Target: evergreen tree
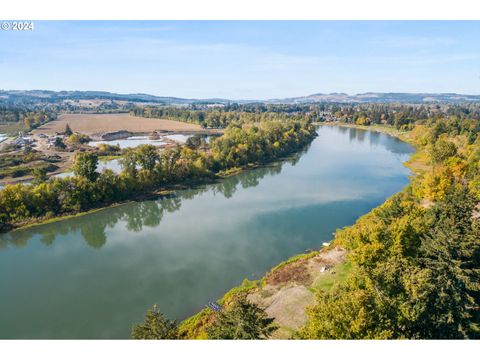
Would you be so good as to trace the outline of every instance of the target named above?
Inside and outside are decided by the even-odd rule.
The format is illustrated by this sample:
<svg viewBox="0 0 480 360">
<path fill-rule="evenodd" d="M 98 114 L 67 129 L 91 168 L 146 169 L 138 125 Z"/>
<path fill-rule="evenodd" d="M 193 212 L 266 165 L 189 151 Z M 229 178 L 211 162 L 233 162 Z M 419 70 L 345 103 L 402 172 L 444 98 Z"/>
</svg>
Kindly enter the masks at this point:
<svg viewBox="0 0 480 360">
<path fill-rule="evenodd" d="M 67 122 L 65 129 L 65 134 L 67 137 L 72 135 L 73 133 L 73 132 L 70 127 L 68 123 Z"/>
<path fill-rule="evenodd" d="M 228 307 L 219 312 L 214 323 L 206 329 L 209 339 L 267 339 L 278 327 L 273 324 L 274 319 L 269 317 L 263 309 L 250 302 L 244 297 L 239 297 Z"/>
<path fill-rule="evenodd" d="M 167 320 L 164 315 L 158 310 L 156 305 L 154 305 L 153 308 L 148 310 L 146 314 L 144 322 L 138 325 L 134 325 L 132 329 L 131 336 L 134 339 L 156 340 L 157 339 L 178 339 L 178 330 L 176 321 Z"/>
<path fill-rule="evenodd" d="M 54 145 L 56 149 L 62 150 L 66 148 L 66 146 L 62 139 L 59 137 L 55 138 L 55 140 Z"/>
<path fill-rule="evenodd" d="M 422 255 L 420 263 L 431 271 L 430 286 L 433 285 L 434 291 L 428 304 L 430 317 L 429 322 L 424 328 L 424 337 L 433 338 L 463 338 L 471 336 L 471 319 L 478 316 L 478 306 L 480 299 L 480 239 L 479 222 L 472 217 L 475 203 L 473 199 L 466 188 L 462 187 L 449 192 L 444 201 L 436 205 L 432 210 L 435 220 L 430 232 L 426 235 L 421 247 Z"/>
</svg>

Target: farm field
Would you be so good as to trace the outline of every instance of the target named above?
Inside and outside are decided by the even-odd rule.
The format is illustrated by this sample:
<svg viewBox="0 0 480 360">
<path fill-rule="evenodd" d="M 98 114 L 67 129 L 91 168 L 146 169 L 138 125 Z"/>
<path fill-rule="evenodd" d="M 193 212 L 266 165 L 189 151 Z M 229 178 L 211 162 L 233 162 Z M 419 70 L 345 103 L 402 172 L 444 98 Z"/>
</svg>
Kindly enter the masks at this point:
<svg viewBox="0 0 480 360">
<path fill-rule="evenodd" d="M 136 133 L 158 131 L 187 132 L 209 132 L 199 125 L 170 120 L 150 118 L 137 117 L 121 113 L 123 114 L 64 114 L 59 116 L 57 120 L 44 124 L 32 132 L 35 133 L 44 133 L 50 135 L 64 131 L 67 123 L 74 132 L 90 135 L 113 131 L 124 130 Z"/>
</svg>

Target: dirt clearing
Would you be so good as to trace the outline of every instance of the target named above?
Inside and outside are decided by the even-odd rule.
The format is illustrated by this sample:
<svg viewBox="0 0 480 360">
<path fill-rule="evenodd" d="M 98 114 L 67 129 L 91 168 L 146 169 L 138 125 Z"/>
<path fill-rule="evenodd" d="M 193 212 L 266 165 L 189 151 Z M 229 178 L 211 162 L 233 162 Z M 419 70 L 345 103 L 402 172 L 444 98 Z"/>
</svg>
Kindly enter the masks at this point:
<svg viewBox="0 0 480 360">
<path fill-rule="evenodd" d="M 346 274 L 339 276 L 338 271 L 345 262 L 346 251 L 338 247 L 324 249 L 313 257 L 298 260 L 285 265 L 268 274 L 265 278 L 265 286 L 249 294 L 248 299 L 264 308 L 268 315 L 275 318 L 275 322 L 280 328 L 274 333 L 273 338 L 284 339 L 291 337 L 293 333 L 306 323 L 307 319 L 305 309 L 314 303 L 315 296 L 313 291 L 314 287 L 321 287 L 323 278 L 333 284 L 336 280 L 340 281 Z"/>
<path fill-rule="evenodd" d="M 123 130 L 129 131 L 133 133 L 146 133 L 154 131 L 165 131 L 191 133 L 200 132 L 205 133 L 210 131 L 204 129 L 199 125 L 170 120 L 150 118 L 137 117 L 126 114 L 64 114 L 59 116 L 57 120 L 44 124 L 32 132 L 37 133 L 42 133 L 50 135 L 63 132 L 68 124 L 73 131 L 89 135 L 94 135 L 109 132 Z"/>
</svg>

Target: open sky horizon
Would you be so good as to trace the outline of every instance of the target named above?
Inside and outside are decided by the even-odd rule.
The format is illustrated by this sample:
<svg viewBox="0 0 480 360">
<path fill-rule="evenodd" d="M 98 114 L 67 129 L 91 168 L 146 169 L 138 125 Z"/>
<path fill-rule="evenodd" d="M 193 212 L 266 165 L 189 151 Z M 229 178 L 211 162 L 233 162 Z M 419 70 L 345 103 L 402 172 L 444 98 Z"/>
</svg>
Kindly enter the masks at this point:
<svg viewBox="0 0 480 360">
<path fill-rule="evenodd" d="M 369 92 L 446 93 L 480 94 L 480 22 L 476 21 L 35 21 L 35 29 L 31 31 L 0 31 L 0 89 L 93 90 L 121 93 L 146 93 L 159 96 L 170 96 L 186 98 L 216 98 L 264 100 L 333 92 L 353 94 Z"/>
</svg>

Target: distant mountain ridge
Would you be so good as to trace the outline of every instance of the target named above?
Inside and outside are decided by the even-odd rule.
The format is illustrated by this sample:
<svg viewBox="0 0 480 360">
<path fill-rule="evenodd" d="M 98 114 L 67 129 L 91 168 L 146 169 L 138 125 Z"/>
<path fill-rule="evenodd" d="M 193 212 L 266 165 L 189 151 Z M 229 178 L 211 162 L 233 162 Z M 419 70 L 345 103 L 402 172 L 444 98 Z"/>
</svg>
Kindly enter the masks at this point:
<svg viewBox="0 0 480 360">
<path fill-rule="evenodd" d="M 102 91 L 61 91 L 39 90 L 0 90 L 0 101 L 15 102 L 54 102 L 68 100 L 76 100 L 95 99 L 137 102 L 154 103 L 172 105 L 205 104 L 220 103 L 220 104 L 235 103 L 257 103 L 280 104 L 325 103 L 445 103 L 480 102 L 480 95 L 470 95 L 451 93 L 395 93 L 369 92 L 352 95 L 344 93 L 331 93 L 327 94 L 319 93 L 306 96 L 279 99 L 259 100 L 232 100 L 219 98 L 197 99 L 193 99 L 153 95 L 141 93 L 129 94 L 121 94 Z"/>
<path fill-rule="evenodd" d="M 346 94 L 347 93 L 314 94 L 302 97 L 297 97 L 282 99 L 269 100 L 269 102 L 278 103 L 307 103 L 316 102 L 339 103 L 430 103 L 434 102 L 445 103 L 474 102 L 480 101 L 480 95 L 468 95 L 452 93 L 392 93 L 369 92 L 352 95 Z"/>
<path fill-rule="evenodd" d="M 190 104 L 194 103 L 207 102 L 211 103 L 219 101 L 223 103 L 232 102 L 225 99 L 207 99 L 203 100 L 179 98 L 175 97 L 164 97 L 141 93 L 129 94 L 121 94 L 102 91 L 61 91 L 39 90 L 0 90 L 0 101 L 3 97 L 6 101 L 17 102 L 28 101 L 51 101 L 53 102 L 67 100 L 84 100 L 89 99 L 112 100 L 134 102 L 144 102 L 172 104 Z"/>
</svg>

